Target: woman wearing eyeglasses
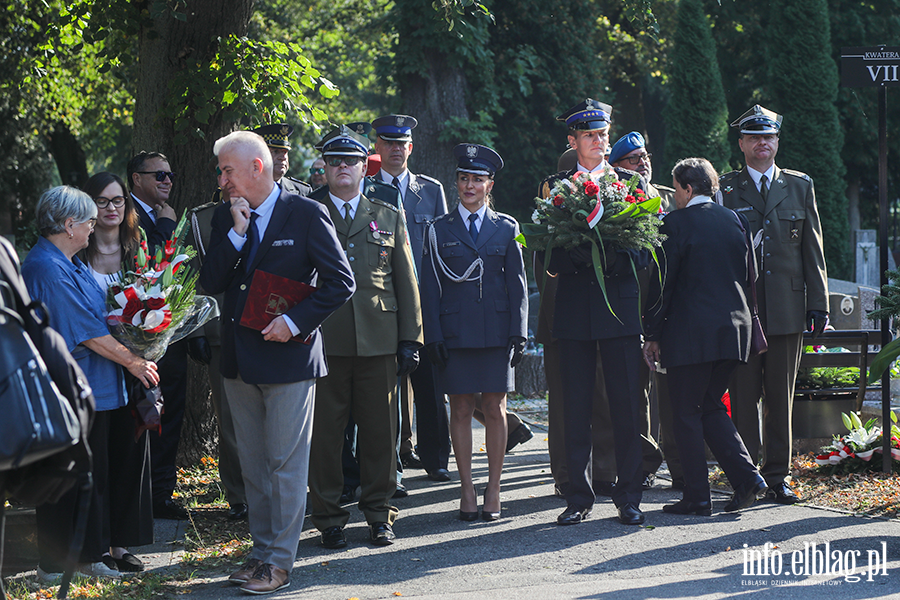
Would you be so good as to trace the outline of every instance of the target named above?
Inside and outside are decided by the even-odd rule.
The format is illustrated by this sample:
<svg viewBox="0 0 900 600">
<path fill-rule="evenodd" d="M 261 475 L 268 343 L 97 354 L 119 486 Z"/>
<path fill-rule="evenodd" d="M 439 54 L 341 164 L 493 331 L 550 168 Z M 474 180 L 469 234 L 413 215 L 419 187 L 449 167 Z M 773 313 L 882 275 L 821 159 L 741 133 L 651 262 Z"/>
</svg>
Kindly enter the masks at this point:
<svg viewBox="0 0 900 600">
<path fill-rule="evenodd" d="M 109 538 L 102 560 L 107 567 L 122 572 L 134 572 L 143 570 L 143 563 L 128 551 L 128 547 L 146 545 L 153 542 L 153 522 L 150 471 L 149 441 L 145 430 L 135 441 L 135 428 L 130 406 L 111 411 L 109 415 L 108 458 L 109 479 L 117 484 L 108 486 L 103 514 L 105 538 Z M 111 172 L 100 172 L 91 177 L 82 188 L 92 198 L 97 208 L 97 223 L 85 249 L 79 255 L 105 294 L 108 286 L 117 282 L 123 270 L 132 269 L 141 239 L 138 224 L 138 217 L 132 198 L 127 194 L 123 180 Z M 134 377 L 126 376 L 126 389 L 132 395 L 140 384 Z"/>
<path fill-rule="evenodd" d="M 109 486 L 109 457 L 122 449 L 109 446 L 110 433 L 115 429 L 113 415 L 126 406 L 126 392 L 122 366 L 145 385 L 156 385 L 159 380 L 154 363 L 135 356 L 110 335 L 107 327 L 105 303 L 106 291 L 92 276 L 89 269 L 76 254 L 87 247 L 98 216 L 97 205 L 88 194 L 67 186 L 60 186 L 43 193 L 36 206 L 36 220 L 41 236 L 22 264 L 22 274 L 31 297 L 46 304 L 53 329 L 58 331 L 87 378 L 96 401 L 96 414 L 88 440 L 93 453 L 93 488 L 85 539 L 81 552 L 79 572 L 91 576 L 116 578 L 120 576 L 119 570 L 108 565 L 103 557 L 110 547 L 108 491 L 122 484 L 117 478 L 115 486 Z M 45 582 L 55 583 L 61 578 L 72 535 L 78 498 L 78 490 L 74 488 L 58 502 L 37 507 L 36 516 L 40 562 L 37 575 Z M 129 424 L 124 435 L 133 435 L 133 424 Z"/>
<path fill-rule="evenodd" d="M 526 339 L 527 317 L 527 293 L 521 249 L 515 239 L 519 232 L 516 221 L 507 215 L 494 212 L 490 206 L 490 193 L 494 184 L 494 173 L 504 166 L 501 157 L 489 148 L 473 144 L 460 144 L 453 150 L 458 162 L 456 185 L 460 200 L 457 208 L 438 218 L 427 229 L 421 274 L 423 318 L 426 347 L 435 369 L 438 391 L 450 394 L 450 433 L 461 484 L 459 519 L 469 522 L 478 518 L 477 498 L 471 472 L 472 422 L 476 394 L 481 392 L 485 422 L 489 475 L 480 517 L 487 522 L 500 517 L 500 479 L 507 442 L 506 393 L 514 389 L 513 367 L 521 360 Z"/>
</svg>

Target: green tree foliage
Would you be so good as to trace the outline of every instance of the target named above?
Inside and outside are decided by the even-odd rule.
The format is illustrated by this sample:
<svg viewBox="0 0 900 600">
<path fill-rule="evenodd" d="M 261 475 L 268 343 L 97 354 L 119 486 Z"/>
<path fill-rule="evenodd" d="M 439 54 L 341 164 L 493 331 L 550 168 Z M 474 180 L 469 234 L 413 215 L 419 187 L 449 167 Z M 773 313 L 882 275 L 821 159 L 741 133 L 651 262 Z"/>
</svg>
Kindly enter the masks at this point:
<svg viewBox="0 0 900 600">
<path fill-rule="evenodd" d="M 731 152 L 728 144 L 727 133 L 728 113 L 714 43 L 702 0 L 681 0 L 678 7 L 668 82 L 670 99 L 664 114 L 667 127 L 664 173 L 669 173 L 676 162 L 682 158 L 694 156 L 707 158 L 720 173 L 726 169 Z"/>
<path fill-rule="evenodd" d="M 839 83 L 837 65 L 832 55 L 827 1 L 823 0 L 781 0 L 770 5 L 771 19 L 769 24 L 766 56 L 769 69 L 771 103 L 768 107 L 784 115 L 779 153 L 776 160 L 780 167 L 803 171 L 813 178 L 823 230 L 825 254 L 830 276 L 844 278 L 849 275 L 846 185 L 844 181 L 845 170 L 842 158 L 843 138 L 836 103 Z"/>
</svg>

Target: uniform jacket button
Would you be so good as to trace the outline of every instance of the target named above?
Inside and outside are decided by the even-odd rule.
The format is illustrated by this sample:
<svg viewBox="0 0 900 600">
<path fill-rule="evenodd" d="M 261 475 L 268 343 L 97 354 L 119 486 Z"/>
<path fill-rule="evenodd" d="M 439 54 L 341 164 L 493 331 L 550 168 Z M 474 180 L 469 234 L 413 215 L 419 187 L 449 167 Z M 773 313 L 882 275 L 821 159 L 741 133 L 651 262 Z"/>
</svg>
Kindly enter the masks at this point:
<svg viewBox="0 0 900 600">
<path fill-rule="evenodd" d="M 242 284 L 240 287 L 241 292 L 242 291 L 246 290 L 246 284 Z"/>
</svg>

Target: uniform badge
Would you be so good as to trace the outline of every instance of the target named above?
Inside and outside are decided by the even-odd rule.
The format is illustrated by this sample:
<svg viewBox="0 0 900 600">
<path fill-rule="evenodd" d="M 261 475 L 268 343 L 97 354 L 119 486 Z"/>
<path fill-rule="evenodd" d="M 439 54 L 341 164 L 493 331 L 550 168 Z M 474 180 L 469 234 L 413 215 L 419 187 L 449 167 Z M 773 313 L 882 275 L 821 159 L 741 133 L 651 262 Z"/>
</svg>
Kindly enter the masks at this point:
<svg viewBox="0 0 900 600">
<path fill-rule="evenodd" d="M 397 127 L 403 127 L 405 123 L 405 117 L 401 116 L 397 116 L 395 120 L 395 123 Z"/>
<path fill-rule="evenodd" d="M 365 134 L 365 129 L 363 124 L 359 124 L 358 126 L 357 124 L 356 132 L 359 134 Z"/>
<path fill-rule="evenodd" d="M 467 155 L 469 158 L 473 158 L 477 157 L 478 151 L 478 150 L 477 146 L 473 145 L 468 145 L 466 151 Z"/>
<path fill-rule="evenodd" d="M 417 182 L 415 182 L 408 185 L 409 189 L 410 189 L 415 193 L 416 193 L 421 189 L 421 185 Z"/>
<path fill-rule="evenodd" d="M 724 190 L 725 193 L 727 194 L 732 192 L 733 191 L 733 187 L 731 186 L 727 186 Z"/>
<path fill-rule="evenodd" d="M 376 186 L 372 185 L 367 188 L 367 192 L 371 194 L 375 192 L 375 187 Z"/>
</svg>

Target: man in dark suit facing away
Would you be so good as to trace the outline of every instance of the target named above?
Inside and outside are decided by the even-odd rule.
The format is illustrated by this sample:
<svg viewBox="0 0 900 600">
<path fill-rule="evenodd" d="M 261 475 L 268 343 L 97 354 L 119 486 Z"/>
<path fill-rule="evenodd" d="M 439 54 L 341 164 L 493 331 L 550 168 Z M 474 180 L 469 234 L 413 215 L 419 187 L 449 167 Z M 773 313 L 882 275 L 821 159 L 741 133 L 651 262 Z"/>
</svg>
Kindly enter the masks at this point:
<svg viewBox="0 0 900 600">
<path fill-rule="evenodd" d="M 273 181 L 271 156 L 262 137 L 250 132 L 235 132 L 218 140 L 214 147 L 221 173 L 219 183 L 232 200 L 216 208 L 208 257 L 201 270 L 200 283 L 209 294 L 223 293 L 221 370 L 232 409 L 239 454 L 246 491 L 253 548 L 247 562 L 228 579 L 248 593 L 266 594 L 288 586 L 304 519 L 316 378 L 327 375 L 322 333 L 319 328 L 323 321 L 349 299 L 355 289 L 353 276 L 326 208 L 317 202 L 283 191 Z M 249 294 L 254 273 L 258 270 L 308 284 L 315 280 L 317 288 L 310 296 L 274 319 L 261 332 L 239 325 Z"/>
</svg>

